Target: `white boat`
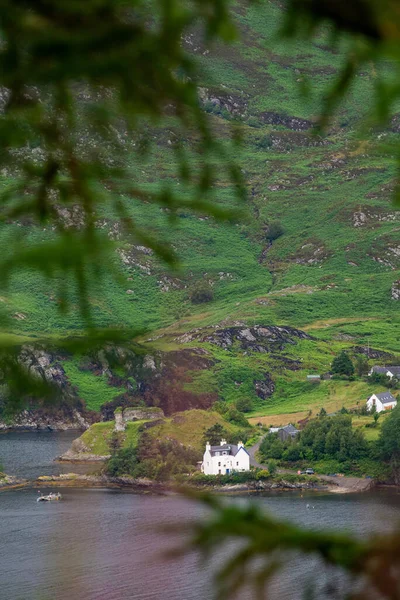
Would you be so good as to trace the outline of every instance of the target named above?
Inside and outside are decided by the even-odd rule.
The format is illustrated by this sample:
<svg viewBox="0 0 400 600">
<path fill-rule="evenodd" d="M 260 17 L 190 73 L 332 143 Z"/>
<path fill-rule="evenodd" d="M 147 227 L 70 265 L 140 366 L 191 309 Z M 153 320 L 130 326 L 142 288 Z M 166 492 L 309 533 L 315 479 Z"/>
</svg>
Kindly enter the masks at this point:
<svg viewBox="0 0 400 600">
<path fill-rule="evenodd" d="M 58 501 L 62 499 L 62 495 L 59 493 L 51 493 L 47 495 L 44 495 L 39 491 L 40 496 L 37 498 L 37 502 L 38 502 Z"/>
</svg>

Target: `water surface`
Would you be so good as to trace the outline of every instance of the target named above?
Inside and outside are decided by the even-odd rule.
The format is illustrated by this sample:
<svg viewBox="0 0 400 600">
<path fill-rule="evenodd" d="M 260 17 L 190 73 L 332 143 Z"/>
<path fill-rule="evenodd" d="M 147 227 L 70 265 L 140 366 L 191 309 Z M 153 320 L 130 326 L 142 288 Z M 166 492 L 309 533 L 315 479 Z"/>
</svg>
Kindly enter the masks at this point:
<svg viewBox="0 0 400 600">
<path fill-rule="evenodd" d="M 112 490 L 62 489 L 65 501 L 58 503 L 36 503 L 36 490 L 22 489 L 0 492 L 0 597 L 9 600 L 70 600 L 82 598 L 86 600 L 209 600 L 213 598 L 211 581 L 212 569 L 201 565 L 195 555 L 186 555 L 178 561 L 170 562 L 160 556 L 178 543 L 180 539 L 160 533 L 159 526 L 200 518 L 204 512 L 203 508 L 177 496 L 140 495 Z M 281 493 L 264 496 L 229 498 L 228 502 L 246 503 L 252 501 L 279 517 L 312 528 L 348 529 L 361 536 L 393 529 L 400 516 L 400 494 L 382 491 L 363 495 L 346 495 Z M 272 598 L 282 600 L 297 600 L 307 577 L 323 575 L 325 582 L 329 580 L 311 558 L 305 560 L 292 559 L 287 569 L 274 584 Z M 30 434 L 19 433 L 0 438 L 0 454 L 7 455 L 6 464 L 15 464 L 18 474 L 34 473 L 36 468 L 26 451 Z M 56 468 L 48 457 L 59 454 L 69 434 L 42 433 L 31 439 L 41 463 L 39 470 Z M 224 557 L 230 549 L 222 548 L 218 560 Z M 241 596 L 243 600 L 251 597 L 246 593 Z M 328 597 L 321 592 L 319 599 Z M 9 439 L 10 447 L 5 451 Z"/>
</svg>

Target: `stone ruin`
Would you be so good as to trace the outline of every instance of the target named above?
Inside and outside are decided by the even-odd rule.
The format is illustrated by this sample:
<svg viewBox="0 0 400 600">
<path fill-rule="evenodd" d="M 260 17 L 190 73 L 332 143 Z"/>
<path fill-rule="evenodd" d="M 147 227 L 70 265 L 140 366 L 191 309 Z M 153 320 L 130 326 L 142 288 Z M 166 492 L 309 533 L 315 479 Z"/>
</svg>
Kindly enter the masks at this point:
<svg viewBox="0 0 400 600">
<path fill-rule="evenodd" d="M 157 420 L 165 418 L 162 409 L 154 407 L 129 407 L 124 409 L 117 409 L 114 413 L 115 422 L 115 426 L 114 430 L 117 432 L 125 431 L 127 421 L 128 422 L 132 422 L 142 420 Z"/>
</svg>

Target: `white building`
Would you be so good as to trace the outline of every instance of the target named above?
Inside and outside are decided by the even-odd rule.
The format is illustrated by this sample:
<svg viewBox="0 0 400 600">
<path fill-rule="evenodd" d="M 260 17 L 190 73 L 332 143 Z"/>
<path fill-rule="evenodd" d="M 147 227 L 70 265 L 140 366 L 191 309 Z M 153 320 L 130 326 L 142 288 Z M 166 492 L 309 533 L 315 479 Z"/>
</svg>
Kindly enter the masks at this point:
<svg viewBox="0 0 400 600">
<path fill-rule="evenodd" d="M 400 366 L 391 366 L 387 367 L 373 366 L 369 373 L 370 377 L 373 373 L 381 374 L 386 376 L 391 380 L 392 380 L 394 376 L 395 378 L 400 379 Z"/>
<path fill-rule="evenodd" d="M 222 439 L 219 446 L 211 446 L 208 442 L 203 456 L 203 461 L 201 466 L 201 470 L 204 474 L 209 475 L 228 474 L 235 471 L 250 471 L 250 457 L 242 442 L 239 442 L 237 446 L 232 444 L 227 444 L 226 440 Z"/>
<path fill-rule="evenodd" d="M 384 393 L 374 394 L 367 400 L 367 407 L 370 412 L 375 405 L 376 411 L 377 413 L 387 410 L 391 410 L 397 405 L 397 401 L 395 397 L 389 392 L 382 392 Z"/>
</svg>

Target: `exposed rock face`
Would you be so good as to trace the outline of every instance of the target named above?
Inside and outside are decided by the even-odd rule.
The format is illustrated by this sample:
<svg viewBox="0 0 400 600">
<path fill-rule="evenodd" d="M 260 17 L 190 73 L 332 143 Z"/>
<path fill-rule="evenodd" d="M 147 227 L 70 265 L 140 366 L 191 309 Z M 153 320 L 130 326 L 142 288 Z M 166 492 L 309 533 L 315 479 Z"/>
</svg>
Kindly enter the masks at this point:
<svg viewBox="0 0 400 600">
<path fill-rule="evenodd" d="M 266 399 L 272 395 L 275 389 L 274 383 L 268 373 L 266 373 L 264 380 L 255 380 L 254 385 L 257 396 L 263 399 Z"/>
<path fill-rule="evenodd" d="M 291 327 L 267 326 L 257 326 L 249 328 L 234 327 L 218 330 L 213 334 L 203 337 L 202 341 L 208 342 L 219 346 L 225 349 L 232 348 L 236 342 L 243 350 L 263 353 L 283 350 L 286 344 L 295 344 L 298 339 L 312 339 L 309 335 L 302 331 Z"/>
<path fill-rule="evenodd" d="M 29 345 L 22 347 L 19 357 L 19 360 L 27 370 L 31 376 L 42 379 L 47 382 L 65 390 L 68 386 L 68 382 L 63 368 L 58 358 L 52 353 L 42 348 Z"/>
<path fill-rule="evenodd" d="M 391 290 L 391 296 L 393 300 L 400 300 L 400 280 L 396 280 L 398 281 L 393 282 Z"/>
<path fill-rule="evenodd" d="M 78 410 L 74 409 L 69 412 L 61 410 L 56 411 L 49 409 L 46 411 L 42 409 L 38 410 L 23 410 L 11 423 L 7 423 L 0 421 L 0 431 L 11 430 L 57 430 L 61 431 L 71 429 L 85 430 L 89 427 L 92 421 L 87 420 Z"/>
<path fill-rule="evenodd" d="M 391 360 L 394 358 L 392 354 L 372 348 L 365 346 L 355 346 L 350 349 L 356 354 L 362 354 L 372 359 L 381 360 L 379 359 L 387 360 Z"/>
<path fill-rule="evenodd" d="M 247 107 L 248 103 L 246 98 L 237 94 L 228 93 L 221 90 L 218 93 L 212 92 L 205 88 L 199 88 L 199 96 L 203 104 L 213 106 L 217 111 L 223 109 L 227 111 L 231 114 L 237 116 L 245 117 L 247 113 Z"/>
<path fill-rule="evenodd" d="M 294 131 L 303 131 L 311 129 L 313 127 L 313 123 L 309 120 L 296 117 L 292 116 L 288 116 L 274 112 L 264 112 L 260 114 L 260 118 L 267 124 L 282 125 Z"/>
<path fill-rule="evenodd" d="M 306 243 L 301 246 L 291 258 L 293 262 L 300 264 L 307 265 L 312 265 L 320 263 L 327 259 L 330 255 L 330 253 L 323 242 L 317 239 L 312 238 L 306 241 Z"/>
<path fill-rule="evenodd" d="M 60 456 L 58 460 L 65 461 L 78 462 L 82 461 L 87 462 L 103 462 L 109 459 L 111 455 L 101 455 L 93 454 L 90 448 L 85 445 L 80 437 L 72 442 L 71 446 L 67 452 Z"/>
</svg>

